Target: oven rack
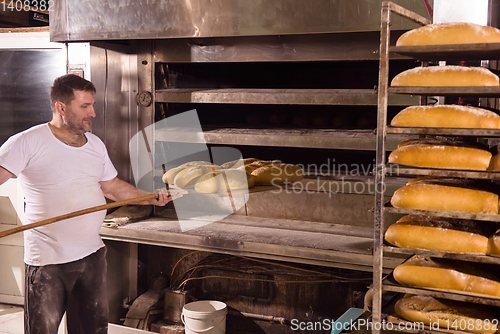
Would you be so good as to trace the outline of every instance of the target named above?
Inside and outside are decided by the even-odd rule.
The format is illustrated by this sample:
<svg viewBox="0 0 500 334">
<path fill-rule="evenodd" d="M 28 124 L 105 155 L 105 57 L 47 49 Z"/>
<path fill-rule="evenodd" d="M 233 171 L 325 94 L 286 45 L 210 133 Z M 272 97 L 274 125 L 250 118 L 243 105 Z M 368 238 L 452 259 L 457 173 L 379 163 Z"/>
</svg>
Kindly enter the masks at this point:
<svg viewBox="0 0 500 334">
<path fill-rule="evenodd" d="M 170 88 L 168 89 L 159 89 L 155 91 L 155 101 L 161 103 L 212 103 L 235 104 L 258 104 L 281 105 L 342 105 L 377 106 L 377 91 L 373 89 L 275 89 L 237 88 L 215 89 L 185 88 Z M 406 106 L 412 102 L 416 103 L 417 99 L 394 94 L 389 95 L 389 104 L 396 106 Z"/>
<path fill-rule="evenodd" d="M 403 134 L 426 135 L 433 135 L 456 136 L 486 137 L 500 137 L 500 129 L 479 129 L 457 128 L 449 128 L 417 127 L 399 127 L 387 126 L 386 131 L 389 134 Z"/>
<path fill-rule="evenodd" d="M 490 59 L 496 59 L 500 51 L 500 43 L 480 43 L 476 44 L 459 44 L 437 45 L 415 46 L 395 46 L 389 47 L 389 52 L 392 53 L 402 55 L 423 61 L 448 60 L 456 60 L 460 61 L 465 60 Z"/>
<path fill-rule="evenodd" d="M 465 302 L 471 303 L 475 303 L 493 306 L 500 306 L 500 297 L 493 296 L 475 293 L 470 293 L 452 290 L 428 288 L 414 287 L 403 285 L 397 282 L 394 278 L 392 274 L 389 274 L 383 281 L 383 287 L 385 291 L 397 292 L 407 294 L 415 294 L 432 296 L 438 298 L 442 298 Z"/>
<path fill-rule="evenodd" d="M 403 177 L 435 176 L 441 177 L 464 178 L 480 179 L 491 180 L 500 180 L 500 172 L 496 171 L 482 171 L 468 170 L 446 169 L 415 167 L 393 164 L 388 163 L 385 168 L 387 172 L 386 175 L 392 176 Z"/>
<path fill-rule="evenodd" d="M 396 53 L 424 62 L 428 61 L 455 60 L 481 60 L 496 59 L 500 48 L 499 44 L 456 46 L 458 45 L 445 45 L 418 47 L 390 47 L 391 15 L 396 14 L 423 25 L 431 24 L 430 21 L 390 1 L 385 1 L 382 6 L 381 19 L 380 62 L 379 74 L 378 135 L 376 182 L 385 185 L 385 177 L 391 178 L 395 175 L 388 171 L 392 166 L 386 162 L 386 144 L 387 134 L 443 135 L 458 136 L 498 137 L 498 130 L 485 129 L 413 128 L 389 127 L 387 116 L 388 94 L 399 94 L 415 96 L 420 96 L 422 104 L 427 96 L 439 96 L 491 98 L 500 98 L 500 87 L 390 87 L 389 74 L 389 53 Z M 435 216 L 496 222 L 500 222 L 500 215 L 462 213 L 458 212 L 417 210 L 394 208 L 386 204 L 385 197 L 380 194 L 376 194 L 376 201 L 374 227 L 375 234 L 374 255 L 373 308 L 372 319 L 375 323 L 382 321 L 382 291 L 430 295 L 437 297 L 491 305 L 500 306 L 500 298 L 433 289 L 409 287 L 398 284 L 392 278 L 391 274 L 383 280 L 380 270 L 383 266 L 384 254 L 423 254 L 446 258 L 452 257 L 458 260 L 482 262 L 495 266 L 500 262 L 493 258 L 474 258 L 474 255 L 451 254 L 443 252 L 431 252 L 417 250 L 401 249 L 384 244 L 384 230 L 385 217 L 389 214 L 411 214 Z M 417 168 L 412 168 L 405 166 L 400 166 L 396 176 L 420 176 L 425 175 L 469 178 L 496 179 L 496 173 L 457 170 L 453 171 L 437 169 Z M 373 329 L 373 334 L 379 334 L 381 330 Z"/>
<path fill-rule="evenodd" d="M 434 251 L 418 249 L 403 248 L 384 244 L 383 249 L 385 254 L 402 254 L 413 255 L 413 254 L 426 256 L 429 257 L 436 257 L 448 259 L 460 260 L 472 262 L 477 262 L 493 264 L 500 265 L 500 257 L 495 257 L 486 255 L 474 254 L 467 254 L 450 252 L 438 251 Z"/>
<path fill-rule="evenodd" d="M 236 145 L 273 146 L 310 148 L 364 150 L 369 150 L 374 151 L 376 148 L 376 131 L 370 130 L 310 129 L 275 129 L 253 128 L 204 128 L 202 133 L 191 128 L 179 128 L 157 129 L 154 136 L 157 141 L 172 142 L 201 143 L 213 144 Z M 411 138 L 417 138 L 413 136 L 395 134 L 388 137 L 388 141 L 387 150 L 394 150 L 401 141 Z"/>
</svg>

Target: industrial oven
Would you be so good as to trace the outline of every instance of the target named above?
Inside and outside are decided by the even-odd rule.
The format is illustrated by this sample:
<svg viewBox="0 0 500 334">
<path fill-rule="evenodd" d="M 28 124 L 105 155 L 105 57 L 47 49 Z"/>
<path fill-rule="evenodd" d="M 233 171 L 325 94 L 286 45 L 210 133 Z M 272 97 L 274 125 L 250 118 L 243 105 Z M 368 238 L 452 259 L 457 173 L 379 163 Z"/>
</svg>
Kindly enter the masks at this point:
<svg viewBox="0 0 500 334">
<path fill-rule="evenodd" d="M 158 2 L 56 1 L 50 17 L 51 40 L 68 44 L 68 71 L 82 74 L 97 86 L 97 114 L 92 129 L 105 143 L 120 176 L 149 191 L 164 187 L 160 177 L 179 156 L 181 161 L 216 158 L 218 151 L 231 149 L 242 157 L 282 161 L 303 166 L 307 176 L 292 187 L 248 193 L 234 203 L 224 197 L 188 194 L 163 210 L 158 209 L 149 217 L 114 228 L 103 227 L 101 233 L 109 248 L 110 303 L 114 322 L 127 317 L 123 306 L 134 308 L 133 301 L 152 287 L 158 277 L 166 277 L 168 289 L 180 291 L 181 298 L 219 299 L 229 305 L 228 331 L 274 333 L 293 332 L 291 320 L 300 322 L 334 320 L 351 306 L 363 307 L 363 298 L 372 280 L 374 177 L 372 173 L 375 164 L 378 57 L 381 1 L 317 1 L 313 2 L 268 0 L 264 1 L 178 1 Z M 408 105 L 419 103 L 415 96 L 390 96 L 390 110 L 394 113 Z M 428 17 L 432 2 L 420 1 L 399 1 L 402 5 Z M 150 322 L 176 319 L 175 311 L 165 310 L 148 317 Z M 414 61 L 400 57 L 394 61 L 394 72 L 413 67 Z M 392 27 L 398 32 L 418 26 L 404 19 L 395 19 Z M 387 256 L 384 270 L 388 272 L 403 260 L 404 255 Z M 178 125 L 175 118 L 195 111 L 191 124 Z M 389 139 L 388 150 L 392 150 L 404 137 L 396 135 Z M 388 186 L 388 194 L 398 185 Z"/>
<path fill-rule="evenodd" d="M 178 310 L 172 304 L 192 298 L 222 300 L 229 305 L 228 332 L 269 333 L 295 332 L 292 320 L 302 323 L 335 320 L 349 307 L 364 307 L 363 298 L 372 282 L 376 140 L 381 1 L 325 0 L 311 2 L 276 0 L 246 1 L 79 1 L 54 1 L 50 16 L 51 41 L 64 43 L 67 51 L 67 72 L 82 75 L 96 84 L 97 117 L 93 120 L 93 130 L 105 143 L 120 177 L 149 192 L 164 187 L 161 177 L 166 170 L 180 161 L 217 158 L 217 152 L 231 152 L 223 156 L 278 160 L 303 166 L 307 177 L 291 186 L 250 192 L 233 201 L 226 197 L 189 194 L 163 209 L 158 208 L 148 216 L 114 228 L 102 227 L 101 234 L 108 244 L 111 320 L 160 331 L 161 324 L 178 320 Z M 155 288 L 168 291 L 163 305 L 150 308 L 141 323 L 130 315 L 138 296 L 154 292 Z M 389 94 L 388 114 L 394 114 L 406 106 L 420 103 L 419 97 Z M 395 3 L 431 19 L 432 1 L 400 0 Z M 391 59 L 391 76 L 415 65 L 415 61 L 407 57 L 394 55 Z M 395 16 L 391 28 L 392 42 L 403 32 L 419 25 Z M 387 273 L 404 260 L 404 254 L 385 255 L 383 272 Z M 412 135 L 394 134 L 387 137 L 387 152 Z M 387 196 L 404 183 L 404 179 L 392 178 L 385 191 Z M 190 122 L 179 125 L 175 120 L 182 115 L 191 115 Z"/>
</svg>

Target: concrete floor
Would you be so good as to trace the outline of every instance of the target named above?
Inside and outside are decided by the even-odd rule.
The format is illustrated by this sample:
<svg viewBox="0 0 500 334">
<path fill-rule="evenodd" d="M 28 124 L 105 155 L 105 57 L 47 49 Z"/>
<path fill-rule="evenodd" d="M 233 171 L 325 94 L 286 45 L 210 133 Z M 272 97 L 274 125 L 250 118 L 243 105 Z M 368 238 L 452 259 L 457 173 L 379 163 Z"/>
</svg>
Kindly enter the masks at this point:
<svg viewBox="0 0 500 334">
<path fill-rule="evenodd" d="M 24 334 L 24 312 L 22 306 L 5 304 L 0 304 L 0 334 Z M 65 318 L 63 318 L 63 321 L 59 329 L 58 334 L 66 334 Z"/>
<path fill-rule="evenodd" d="M 17 306 L 5 304 L 0 304 L 0 334 L 24 334 L 24 319 L 23 321 L 24 314 L 22 306 Z M 116 325 L 110 323 L 108 333 L 111 334 L 129 334 L 152 333 L 148 332 L 139 330 Z M 63 317 L 63 322 L 59 329 L 58 334 L 63 334 L 67 333 L 66 331 L 65 320 Z"/>
<path fill-rule="evenodd" d="M 23 334 L 23 308 L 18 306 L 0 304 L 0 334 Z"/>
</svg>

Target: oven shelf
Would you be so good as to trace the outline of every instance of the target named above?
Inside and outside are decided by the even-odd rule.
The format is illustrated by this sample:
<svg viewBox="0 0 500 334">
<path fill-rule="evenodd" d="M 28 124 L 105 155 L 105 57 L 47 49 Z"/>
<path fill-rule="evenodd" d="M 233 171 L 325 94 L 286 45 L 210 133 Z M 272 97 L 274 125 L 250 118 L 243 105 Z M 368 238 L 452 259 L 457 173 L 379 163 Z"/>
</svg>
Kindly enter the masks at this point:
<svg viewBox="0 0 500 334">
<path fill-rule="evenodd" d="M 390 273 L 383 281 L 382 289 L 385 291 L 397 292 L 399 293 L 425 295 L 432 296 L 438 298 L 443 298 L 472 303 L 476 303 L 493 306 L 500 306 L 500 297 L 491 296 L 482 294 L 461 292 L 459 291 L 439 289 L 414 287 L 402 285 L 395 281 L 394 277 Z"/>
<path fill-rule="evenodd" d="M 437 176 L 441 177 L 454 178 L 471 178 L 475 179 L 496 180 L 500 180 L 500 172 L 492 171 L 483 171 L 461 170 L 446 169 L 428 168 L 423 168 L 406 166 L 394 164 L 388 164 L 386 167 L 387 172 L 388 175 L 400 177 Z"/>
<path fill-rule="evenodd" d="M 473 97 L 500 97 L 500 86 L 492 86 L 464 87 L 422 87 L 400 86 L 392 86 L 388 88 L 388 94 L 404 94 L 415 95 L 438 96 L 450 96 Z"/>
<path fill-rule="evenodd" d="M 483 129 L 461 128 L 452 128 L 412 127 L 396 127 L 388 126 L 386 130 L 388 134 L 402 134 L 425 135 L 436 135 L 459 136 L 488 137 L 500 137 L 500 129 Z"/>
<path fill-rule="evenodd" d="M 493 59 L 497 59 L 500 52 L 500 43 L 495 43 L 481 44 L 461 44 L 439 45 L 415 46 L 394 46 L 389 48 L 389 52 L 394 53 L 423 61 L 436 60 L 474 60 L 481 59 L 486 60 Z"/>
<path fill-rule="evenodd" d="M 239 215 L 234 214 L 208 224 L 203 220 L 208 217 L 196 217 L 195 212 L 192 219 L 183 219 L 182 224 L 191 224 L 199 227 L 188 230 L 181 231 L 179 219 L 172 213 L 167 212 L 160 217 L 156 217 L 114 228 L 102 227 L 100 233 L 103 239 L 123 241 L 169 247 L 217 252 L 300 263 L 320 265 L 366 271 L 371 271 L 373 263 L 372 253 L 373 237 L 373 231 L 372 227 L 367 227 L 286 219 L 277 219 Z M 408 257 L 396 254 L 386 257 L 384 263 L 385 267 L 384 272 L 388 273 Z"/>
<path fill-rule="evenodd" d="M 376 91 L 371 89 L 201 89 L 198 88 L 194 89 L 169 89 L 157 90 L 155 93 L 155 101 L 165 103 L 213 103 L 236 104 L 260 104 L 283 105 L 353 105 L 376 106 L 378 97 Z M 401 95 L 389 95 L 389 105 L 398 106 L 406 106 L 414 104 L 418 104 L 418 98 Z"/>
<path fill-rule="evenodd" d="M 417 215 L 421 215 L 441 217 L 456 218 L 461 219 L 478 220 L 485 221 L 500 222 L 500 214 L 475 214 L 459 212 L 449 211 L 440 211 L 420 210 L 408 209 L 389 207 L 385 207 L 384 210 L 385 212 L 395 214 L 401 214 L 410 215 L 408 214 Z"/>
<path fill-rule="evenodd" d="M 500 257 L 494 257 L 485 255 L 475 254 L 468 254 L 448 252 L 417 249 L 402 248 L 393 246 L 385 245 L 383 247 L 384 253 L 391 254 L 404 254 L 411 255 L 415 254 L 420 255 L 431 257 L 437 257 L 449 259 L 459 260 L 473 262 L 477 262 L 493 264 L 500 265 Z"/>
<path fill-rule="evenodd" d="M 192 129 L 182 128 L 169 128 L 168 131 L 157 129 L 155 135 L 156 141 L 171 142 L 199 143 L 233 145 L 268 146 L 288 147 L 334 149 L 355 150 L 376 150 L 376 135 L 373 130 L 349 130 L 327 129 L 279 129 L 257 128 L 253 129 L 245 128 L 229 128 L 207 129 L 201 133 Z M 400 142 L 417 136 L 399 135 L 388 136 L 387 149 L 389 151 L 395 150 Z"/>
</svg>

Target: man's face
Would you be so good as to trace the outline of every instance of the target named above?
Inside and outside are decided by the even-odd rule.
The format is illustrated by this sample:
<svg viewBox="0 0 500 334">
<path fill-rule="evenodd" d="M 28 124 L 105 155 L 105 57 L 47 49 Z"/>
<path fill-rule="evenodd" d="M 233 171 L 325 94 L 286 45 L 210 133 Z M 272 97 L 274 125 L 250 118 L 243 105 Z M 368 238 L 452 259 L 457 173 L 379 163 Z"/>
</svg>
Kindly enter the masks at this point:
<svg viewBox="0 0 500 334">
<path fill-rule="evenodd" d="M 85 91 L 74 90 L 74 98 L 69 105 L 65 105 L 65 116 L 63 116 L 64 123 L 67 129 L 76 134 L 82 134 L 86 132 L 91 130 L 92 127 L 91 122 L 92 118 L 96 116 L 94 111 L 94 107 L 95 101 L 93 93 Z"/>
</svg>

